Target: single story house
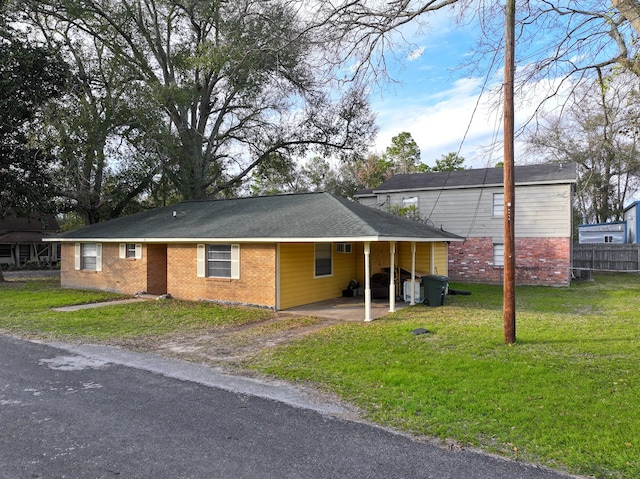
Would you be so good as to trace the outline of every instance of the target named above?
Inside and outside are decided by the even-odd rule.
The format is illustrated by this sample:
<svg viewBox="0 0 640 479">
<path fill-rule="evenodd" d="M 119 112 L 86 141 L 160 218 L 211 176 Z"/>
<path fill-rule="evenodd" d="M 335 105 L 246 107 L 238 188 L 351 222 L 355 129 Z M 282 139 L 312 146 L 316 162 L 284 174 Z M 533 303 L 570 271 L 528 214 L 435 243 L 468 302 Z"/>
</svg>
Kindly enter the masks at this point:
<svg viewBox="0 0 640 479">
<path fill-rule="evenodd" d="M 189 300 L 209 300 L 226 303 L 259 306 L 281 310 L 342 296 L 354 279 L 363 286 L 365 320 L 371 320 L 371 276 L 387 271 L 390 311 L 394 310 L 399 284 L 396 280 L 399 271 L 404 270 L 414 279 L 424 273 L 446 275 L 448 266 L 447 244 L 464 239 L 441 229 L 404 219 L 327 193 L 307 193 L 221 200 L 189 201 L 92 225 L 56 236 L 54 240 L 62 243 L 61 282 L 64 287 L 91 288 L 133 294 L 139 291 Z"/>
<path fill-rule="evenodd" d="M 50 266 L 56 264 L 59 258 L 59 243 L 44 243 L 42 239 L 58 232 L 59 226 L 54 215 L 35 215 L 31 217 L 21 217 L 9 210 L 0 215 L 0 267 L 19 267 L 24 266 L 28 263 L 35 263 L 40 266 Z"/>
<path fill-rule="evenodd" d="M 452 242 L 449 246 L 449 263 L 448 274 L 451 279 L 461 281 L 501 284 L 503 280 L 504 250 L 504 168 L 482 168 L 448 172 L 405 174 L 395 175 L 375 189 L 358 192 L 356 197 L 360 203 L 380 209 L 395 208 L 407 208 L 430 224 L 466 238 L 464 242 Z M 517 284 L 548 285 L 569 285 L 572 272 L 572 250 L 573 198 L 576 179 L 576 163 L 550 163 L 514 167 L 515 187 L 515 232 L 516 280 Z"/>
<path fill-rule="evenodd" d="M 640 201 L 635 201 L 624 208 L 622 221 L 615 221 L 611 222 L 579 225 L 578 230 L 579 235 L 578 242 L 582 244 L 636 244 L 640 243 L 638 236 L 640 229 Z"/>
<path fill-rule="evenodd" d="M 623 244 L 627 242 L 627 222 L 616 222 L 578 225 L 578 244 Z"/>
</svg>

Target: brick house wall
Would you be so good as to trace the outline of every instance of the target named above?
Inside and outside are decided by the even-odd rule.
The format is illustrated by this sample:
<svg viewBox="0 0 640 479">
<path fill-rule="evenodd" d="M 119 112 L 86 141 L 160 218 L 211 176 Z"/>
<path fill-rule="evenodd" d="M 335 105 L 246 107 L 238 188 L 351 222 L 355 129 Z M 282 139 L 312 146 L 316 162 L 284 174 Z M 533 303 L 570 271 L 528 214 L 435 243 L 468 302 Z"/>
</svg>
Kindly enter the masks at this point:
<svg viewBox="0 0 640 479">
<path fill-rule="evenodd" d="M 197 277 L 197 244 L 170 244 L 167 248 L 167 291 L 175 298 L 189 300 L 212 300 L 231 303 L 260 306 L 272 308 L 276 308 L 276 244 L 240 244 L 240 279 L 212 278 L 203 278 Z"/>
<path fill-rule="evenodd" d="M 564 286 L 570 285 L 571 243 L 571 238 L 516 238 L 515 242 L 516 262 L 515 275 L 517 284 Z M 494 284 L 501 284 L 503 280 L 503 266 L 494 266 L 493 255 L 493 242 L 491 238 L 468 238 L 465 242 L 457 243 L 452 242 L 449 246 L 449 278 L 453 281 L 457 281 Z"/>
<path fill-rule="evenodd" d="M 147 291 L 147 270 L 149 258 L 147 251 L 143 244 L 142 259 L 124 258 L 119 258 L 119 243 L 102 243 L 102 271 L 75 270 L 75 243 L 62 243 L 61 260 L 61 285 L 65 287 L 85 289 L 96 289 L 127 294 L 133 294 L 139 291 Z"/>
</svg>

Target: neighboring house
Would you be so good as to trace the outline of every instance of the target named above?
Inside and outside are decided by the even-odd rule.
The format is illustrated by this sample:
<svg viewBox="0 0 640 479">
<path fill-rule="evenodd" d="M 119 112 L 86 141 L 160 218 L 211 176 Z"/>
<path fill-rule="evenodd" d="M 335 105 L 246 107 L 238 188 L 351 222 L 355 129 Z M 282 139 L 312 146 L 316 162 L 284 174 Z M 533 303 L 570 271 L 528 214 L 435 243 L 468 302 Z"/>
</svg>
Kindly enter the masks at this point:
<svg viewBox="0 0 640 479">
<path fill-rule="evenodd" d="M 623 216 L 626 226 L 626 243 L 640 243 L 639 235 L 640 231 L 640 201 L 635 201 L 624 209 Z"/>
<path fill-rule="evenodd" d="M 640 229 L 640 201 L 636 201 L 624 208 L 622 221 L 592 224 L 583 224 L 578 226 L 579 240 L 579 244 L 635 244 L 640 243 L 638 236 Z"/>
<path fill-rule="evenodd" d="M 50 266 L 56 264 L 59 258 L 59 244 L 44 243 L 42 239 L 58 232 L 59 226 L 55 216 L 51 215 L 34 216 L 30 218 L 17 216 L 10 211 L 0 217 L 0 267 L 20 267 L 32 262 L 41 266 Z"/>
<path fill-rule="evenodd" d="M 623 244 L 627 242 L 627 224 L 624 222 L 612 222 L 608 223 L 588 224 L 578 225 L 578 244 L 607 244 L 611 243 L 616 244 Z"/>
<path fill-rule="evenodd" d="M 365 300 L 364 320 L 371 320 L 371 276 L 390 268 L 389 289 L 397 292 L 396 271 L 401 268 L 417 276 L 434 272 L 447 273 L 447 242 L 463 240 L 456 235 L 425 225 L 391 215 L 327 193 L 309 193 L 220 200 L 186 202 L 108 221 L 58 235 L 54 240 L 62 242 L 61 282 L 64 287 L 92 288 L 133 294 L 140 291 L 156 294 L 170 293 L 174 298 L 260 306 L 280 310 L 342 296 L 352 280 L 359 281 Z M 389 304 L 393 312 L 397 294 L 390 294 Z"/>
<path fill-rule="evenodd" d="M 467 238 L 464 242 L 450 243 L 448 275 L 452 280 L 500 284 L 503 280 L 504 250 L 504 215 L 503 168 L 486 168 L 436 173 L 395 175 L 375 189 L 359 192 L 356 196 L 360 203 L 379 208 L 406 208 L 417 213 L 426 223 Z M 550 285 L 569 285 L 571 277 L 572 249 L 572 216 L 573 192 L 576 181 L 576 167 L 574 163 L 564 164 L 555 163 L 515 167 L 515 233 L 516 279 L 517 284 Z"/>
</svg>

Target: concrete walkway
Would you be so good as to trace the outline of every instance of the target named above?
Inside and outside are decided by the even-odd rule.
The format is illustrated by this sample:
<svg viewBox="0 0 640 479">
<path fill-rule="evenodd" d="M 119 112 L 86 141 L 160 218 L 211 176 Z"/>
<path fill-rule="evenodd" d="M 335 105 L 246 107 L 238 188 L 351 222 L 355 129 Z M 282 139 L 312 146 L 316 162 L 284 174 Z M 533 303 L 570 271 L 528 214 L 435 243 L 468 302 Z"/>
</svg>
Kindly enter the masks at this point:
<svg viewBox="0 0 640 479">
<path fill-rule="evenodd" d="M 52 308 L 53 311 L 62 312 L 69 312 L 87 309 L 97 308 L 99 307 L 116 305 L 142 301 L 145 299 L 139 298 L 133 298 L 131 299 L 127 299 L 110 301 L 90 303 L 61 307 L 56 308 Z"/>
<path fill-rule="evenodd" d="M 364 321 L 365 315 L 364 297 L 341 297 L 328 300 L 296 307 L 281 311 L 283 313 L 289 313 L 299 315 L 306 315 L 332 319 L 337 319 L 347 321 Z M 372 319 L 377 319 L 389 314 L 389 301 L 385 299 L 383 300 L 372 300 L 371 315 Z M 396 301 L 396 311 L 400 310 L 409 306 L 408 302 Z"/>
</svg>

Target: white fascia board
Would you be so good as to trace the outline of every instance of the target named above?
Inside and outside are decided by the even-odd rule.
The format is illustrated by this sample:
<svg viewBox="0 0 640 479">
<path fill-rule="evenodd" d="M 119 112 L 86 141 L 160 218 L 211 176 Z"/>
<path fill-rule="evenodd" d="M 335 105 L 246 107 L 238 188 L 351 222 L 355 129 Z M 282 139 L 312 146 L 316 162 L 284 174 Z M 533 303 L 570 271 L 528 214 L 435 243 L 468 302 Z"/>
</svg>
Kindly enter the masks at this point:
<svg viewBox="0 0 640 479">
<path fill-rule="evenodd" d="M 499 183 L 474 184 L 472 185 L 451 185 L 428 187 L 421 187 L 401 189 L 375 190 L 373 196 L 377 195 L 399 193 L 417 192 L 424 191 L 454 190 L 463 189 L 494 188 L 503 188 L 503 182 Z M 515 182 L 514 187 L 525 186 L 535 186 L 561 184 L 575 184 L 577 180 L 553 180 L 522 182 Z"/>
<path fill-rule="evenodd" d="M 62 238 L 60 239 L 50 238 L 46 241 L 55 242 L 85 242 L 108 243 L 158 243 L 162 244 L 193 243 L 337 243 L 360 242 L 386 242 L 390 241 L 407 242 L 432 242 L 455 241 L 464 241 L 464 238 L 439 238 L 417 237 L 409 237 L 395 236 L 391 237 L 371 236 L 363 237 L 332 237 L 328 238 L 324 237 L 276 238 Z"/>
</svg>

